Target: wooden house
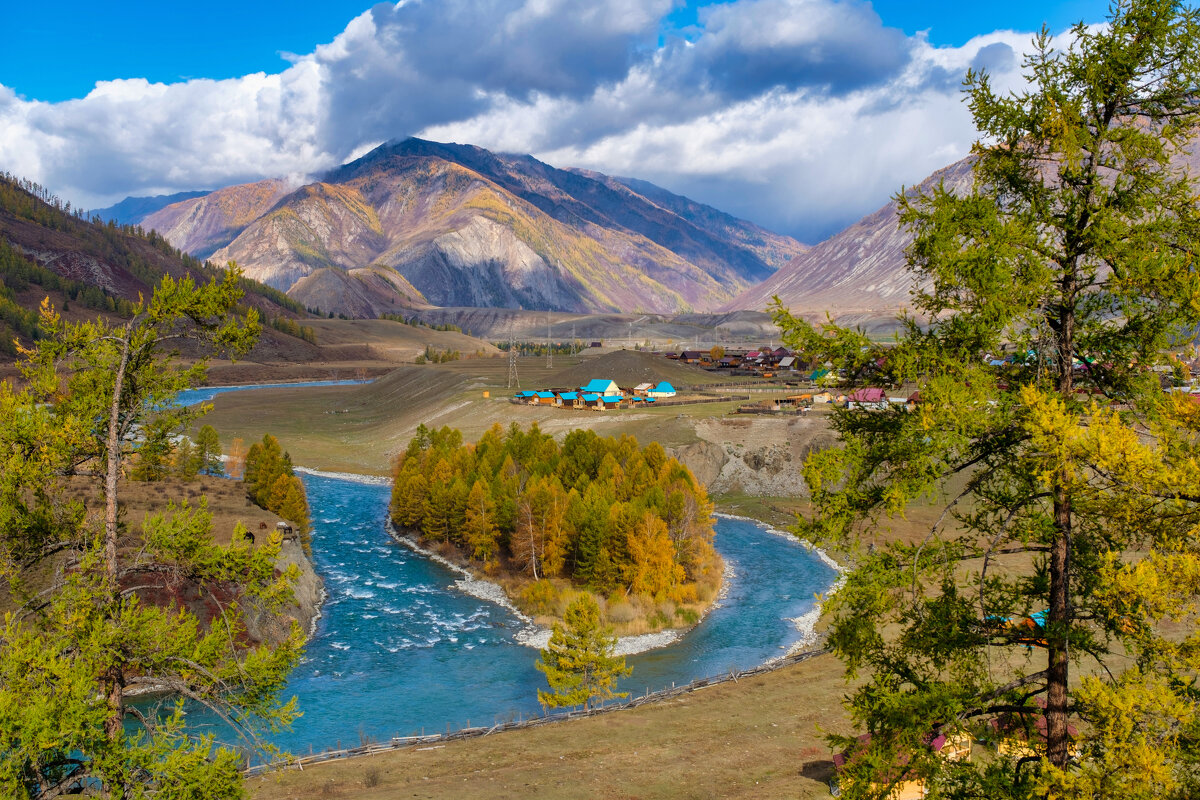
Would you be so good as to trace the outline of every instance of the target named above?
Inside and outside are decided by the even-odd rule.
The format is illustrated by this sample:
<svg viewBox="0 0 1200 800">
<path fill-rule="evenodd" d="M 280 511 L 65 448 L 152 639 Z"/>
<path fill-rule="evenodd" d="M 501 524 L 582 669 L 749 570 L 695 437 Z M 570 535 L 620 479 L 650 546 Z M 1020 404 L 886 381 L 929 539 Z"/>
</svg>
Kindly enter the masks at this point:
<svg viewBox="0 0 1200 800">
<path fill-rule="evenodd" d="M 677 393 L 675 389 L 669 382 L 661 381 L 646 393 L 648 397 L 663 399 L 675 397 Z"/>
<path fill-rule="evenodd" d="M 559 405 L 559 401 L 554 392 L 548 391 L 538 391 L 534 393 L 533 403 L 540 405 Z"/>
<path fill-rule="evenodd" d="M 591 394 L 603 395 L 621 395 L 621 390 L 614 380 L 606 379 L 593 379 L 586 385 L 581 387 L 580 391 Z"/>
<path fill-rule="evenodd" d="M 559 401 L 558 406 L 565 408 L 583 408 L 583 403 L 579 392 L 558 392 Z"/>
</svg>

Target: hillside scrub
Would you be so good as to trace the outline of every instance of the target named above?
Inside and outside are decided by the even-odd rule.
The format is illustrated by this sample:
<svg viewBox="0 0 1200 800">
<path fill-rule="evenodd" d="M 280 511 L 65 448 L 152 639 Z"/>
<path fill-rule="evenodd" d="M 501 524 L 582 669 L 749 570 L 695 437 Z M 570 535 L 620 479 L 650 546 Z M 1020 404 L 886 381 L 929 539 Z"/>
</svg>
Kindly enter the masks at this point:
<svg viewBox="0 0 1200 800">
<path fill-rule="evenodd" d="M 432 431 L 422 427 L 396 462 L 390 515 L 394 524 L 454 553 L 500 581 L 516 602 L 531 614 L 558 617 L 581 588 L 605 598 L 608 609 L 619 610 L 624 632 L 693 623 L 718 589 L 723 567 L 713 545 L 712 504 L 690 472 L 655 442 L 641 448 L 633 437 L 601 437 L 586 429 L 570 432 L 561 445 L 534 425 L 526 432 L 515 424 L 506 431 L 496 424 L 475 444 L 463 444 L 461 432 L 447 428 Z"/>
</svg>

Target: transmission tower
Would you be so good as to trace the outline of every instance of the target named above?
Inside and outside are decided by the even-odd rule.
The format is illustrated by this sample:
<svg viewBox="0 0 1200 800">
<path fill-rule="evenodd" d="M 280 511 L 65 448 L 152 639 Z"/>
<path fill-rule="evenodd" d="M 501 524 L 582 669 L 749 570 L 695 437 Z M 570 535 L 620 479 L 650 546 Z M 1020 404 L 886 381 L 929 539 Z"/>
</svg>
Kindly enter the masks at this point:
<svg viewBox="0 0 1200 800">
<path fill-rule="evenodd" d="M 548 310 L 546 319 L 547 325 L 547 360 L 546 365 L 548 369 L 553 369 L 553 343 L 551 337 L 551 327 L 550 314 Z"/>
<path fill-rule="evenodd" d="M 577 354 L 576 339 L 576 330 L 574 322 L 572 326 L 571 343 L 571 354 L 573 355 Z"/>
<path fill-rule="evenodd" d="M 510 318 L 508 328 L 508 343 L 509 347 L 508 358 L 508 388 L 520 388 L 519 380 L 517 372 L 517 350 L 512 318 Z"/>
</svg>

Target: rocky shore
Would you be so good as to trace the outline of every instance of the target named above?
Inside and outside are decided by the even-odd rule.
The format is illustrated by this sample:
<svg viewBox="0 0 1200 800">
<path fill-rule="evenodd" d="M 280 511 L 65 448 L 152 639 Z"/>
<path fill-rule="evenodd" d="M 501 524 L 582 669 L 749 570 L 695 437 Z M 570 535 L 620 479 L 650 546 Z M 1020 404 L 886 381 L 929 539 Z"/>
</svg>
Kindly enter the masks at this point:
<svg viewBox="0 0 1200 800">
<path fill-rule="evenodd" d="M 505 608 L 515 615 L 523 624 L 523 628 L 516 635 L 516 642 L 537 649 L 542 649 L 547 646 L 552 632 L 550 628 L 536 624 L 534 620 L 516 608 L 504 590 L 499 584 L 480 577 L 464 566 L 449 559 L 422 543 L 415 535 L 398 528 L 388 520 L 387 527 L 390 536 L 399 543 L 441 564 L 461 576 L 454 584 L 455 588 L 469 595 Z M 614 653 L 618 655 L 631 655 L 671 645 L 676 642 L 695 625 L 684 628 L 676 628 L 650 633 L 618 638 Z M 720 592 L 709 610 L 718 603 L 722 595 Z"/>
</svg>

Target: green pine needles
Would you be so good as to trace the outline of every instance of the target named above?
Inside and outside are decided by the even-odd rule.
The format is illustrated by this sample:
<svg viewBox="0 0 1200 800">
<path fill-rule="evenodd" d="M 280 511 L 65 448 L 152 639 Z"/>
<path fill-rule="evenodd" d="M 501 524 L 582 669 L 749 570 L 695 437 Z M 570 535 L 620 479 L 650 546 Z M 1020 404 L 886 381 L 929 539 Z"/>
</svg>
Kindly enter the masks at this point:
<svg viewBox="0 0 1200 800">
<path fill-rule="evenodd" d="M 617 680 L 632 673 L 632 668 L 626 666 L 624 657 L 612 655 L 616 640 L 607 629 L 601 627 L 599 606 L 591 595 L 586 593 L 578 596 L 566 609 L 563 625 L 555 624 L 547 648 L 541 651 L 541 658 L 534 666 L 545 674 L 550 691 L 537 690 L 538 701 L 546 708 L 553 708 L 582 705 L 586 711 L 596 701 L 627 697 L 628 693 L 615 691 Z"/>
</svg>

